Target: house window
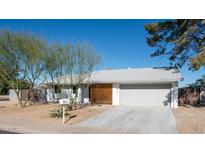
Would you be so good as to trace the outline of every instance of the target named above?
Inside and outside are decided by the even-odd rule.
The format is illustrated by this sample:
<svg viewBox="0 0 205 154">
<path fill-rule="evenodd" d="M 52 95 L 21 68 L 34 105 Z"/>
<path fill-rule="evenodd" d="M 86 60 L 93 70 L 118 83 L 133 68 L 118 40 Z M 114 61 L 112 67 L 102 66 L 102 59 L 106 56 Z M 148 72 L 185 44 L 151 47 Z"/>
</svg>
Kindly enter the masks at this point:
<svg viewBox="0 0 205 154">
<path fill-rule="evenodd" d="M 76 94 L 76 91 L 77 87 L 75 86 L 73 86 L 73 94 Z"/>
<path fill-rule="evenodd" d="M 55 89 L 54 87 L 55 93 L 61 93 L 60 86 L 55 85 Z"/>
</svg>

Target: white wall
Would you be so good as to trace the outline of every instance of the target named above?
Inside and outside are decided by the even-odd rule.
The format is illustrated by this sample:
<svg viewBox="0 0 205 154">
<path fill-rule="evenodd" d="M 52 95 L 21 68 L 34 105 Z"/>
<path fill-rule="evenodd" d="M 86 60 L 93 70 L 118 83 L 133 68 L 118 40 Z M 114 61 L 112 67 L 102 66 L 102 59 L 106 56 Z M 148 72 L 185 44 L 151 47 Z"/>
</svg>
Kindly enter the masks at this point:
<svg viewBox="0 0 205 154">
<path fill-rule="evenodd" d="M 47 89 L 46 92 L 46 96 L 47 102 L 53 102 L 54 100 L 53 92 L 51 92 L 55 90 L 53 89 Z"/>
<path fill-rule="evenodd" d="M 178 82 L 174 82 L 173 84 L 172 82 L 171 95 L 171 108 L 178 108 Z"/>
<path fill-rule="evenodd" d="M 89 98 L 89 86 L 85 85 L 83 86 L 82 87 L 82 91 L 83 99 L 86 98 L 90 99 Z"/>
<path fill-rule="evenodd" d="M 118 84 L 113 84 L 112 87 L 112 105 L 119 105 L 120 91 L 120 85 Z"/>
<path fill-rule="evenodd" d="M 85 103 L 89 103 L 89 86 L 87 85 L 83 85 L 82 88 L 82 97 L 81 95 L 82 99 L 82 102 Z"/>
<path fill-rule="evenodd" d="M 13 89 L 9 89 L 9 100 L 10 102 L 14 102 L 18 101 L 17 95 L 16 94 L 14 90 Z"/>
<path fill-rule="evenodd" d="M 62 89 L 62 92 L 63 98 L 68 98 L 70 94 L 69 93 L 69 89 Z"/>
<path fill-rule="evenodd" d="M 125 84 L 120 86 L 120 105 L 124 105 L 141 106 L 162 106 L 162 107 L 171 105 L 170 104 L 170 96 L 169 98 L 170 92 L 171 84 L 133 84 L 125 85 Z"/>
</svg>

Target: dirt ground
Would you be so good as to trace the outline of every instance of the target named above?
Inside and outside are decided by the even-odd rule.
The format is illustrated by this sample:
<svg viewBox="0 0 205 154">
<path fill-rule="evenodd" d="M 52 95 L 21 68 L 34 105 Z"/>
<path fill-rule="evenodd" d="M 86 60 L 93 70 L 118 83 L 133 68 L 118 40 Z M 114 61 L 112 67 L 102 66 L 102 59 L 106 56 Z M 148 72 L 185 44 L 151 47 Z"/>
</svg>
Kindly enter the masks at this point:
<svg viewBox="0 0 205 154">
<path fill-rule="evenodd" d="M 51 118 L 49 115 L 49 111 L 51 110 L 58 109 L 59 105 L 57 104 L 49 104 L 33 105 L 25 108 L 21 108 L 18 104 L 14 103 L 10 103 L 7 101 L 0 101 L 0 125 L 4 124 L 9 126 L 9 125 L 17 127 L 24 124 L 28 126 L 32 124 L 40 127 L 42 125 L 46 125 L 48 128 L 49 126 L 54 127 L 61 126 L 62 124 L 62 119 Z M 79 122 L 83 120 L 93 116 L 106 110 L 112 106 L 108 105 L 104 105 L 100 106 L 97 105 L 93 106 L 87 106 L 77 110 L 69 111 L 69 114 L 77 116 L 71 119 L 67 119 L 66 124 L 65 122 L 64 126 L 68 126 Z"/>
<path fill-rule="evenodd" d="M 177 109 L 173 109 L 173 112 L 176 120 L 177 126 L 178 129 L 180 133 L 189 134 L 200 134 L 205 133 L 205 107 L 189 107 L 181 106 Z"/>
</svg>

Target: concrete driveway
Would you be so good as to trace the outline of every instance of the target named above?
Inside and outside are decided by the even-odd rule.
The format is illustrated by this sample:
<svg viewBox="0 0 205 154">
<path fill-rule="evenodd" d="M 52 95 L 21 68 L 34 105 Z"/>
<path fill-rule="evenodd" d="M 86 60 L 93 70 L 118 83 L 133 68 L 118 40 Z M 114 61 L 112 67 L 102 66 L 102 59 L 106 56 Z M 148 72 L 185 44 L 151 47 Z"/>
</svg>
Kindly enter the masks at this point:
<svg viewBox="0 0 205 154">
<path fill-rule="evenodd" d="M 74 133 L 80 133 L 79 131 L 86 133 L 128 133 L 135 134 L 140 133 L 147 134 L 161 134 L 178 133 L 176 126 L 176 123 L 174 117 L 170 108 L 166 107 L 148 107 L 120 106 L 116 106 L 102 113 L 81 122 L 72 126 L 72 129 L 77 131 L 73 132 Z"/>
</svg>

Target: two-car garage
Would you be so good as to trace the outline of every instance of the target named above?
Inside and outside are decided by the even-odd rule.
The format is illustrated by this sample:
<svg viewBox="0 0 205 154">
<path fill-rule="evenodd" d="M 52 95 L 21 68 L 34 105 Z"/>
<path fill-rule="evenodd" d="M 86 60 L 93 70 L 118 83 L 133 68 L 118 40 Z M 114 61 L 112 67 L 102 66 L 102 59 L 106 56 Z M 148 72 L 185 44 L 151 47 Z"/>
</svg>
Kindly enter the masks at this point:
<svg viewBox="0 0 205 154">
<path fill-rule="evenodd" d="M 170 100 L 170 93 L 171 85 L 169 84 L 133 84 L 131 85 L 120 85 L 120 89 L 119 102 L 120 105 L 130 105 L 147 106 L 164 106 L 168 104 Z"/>
</svg>

